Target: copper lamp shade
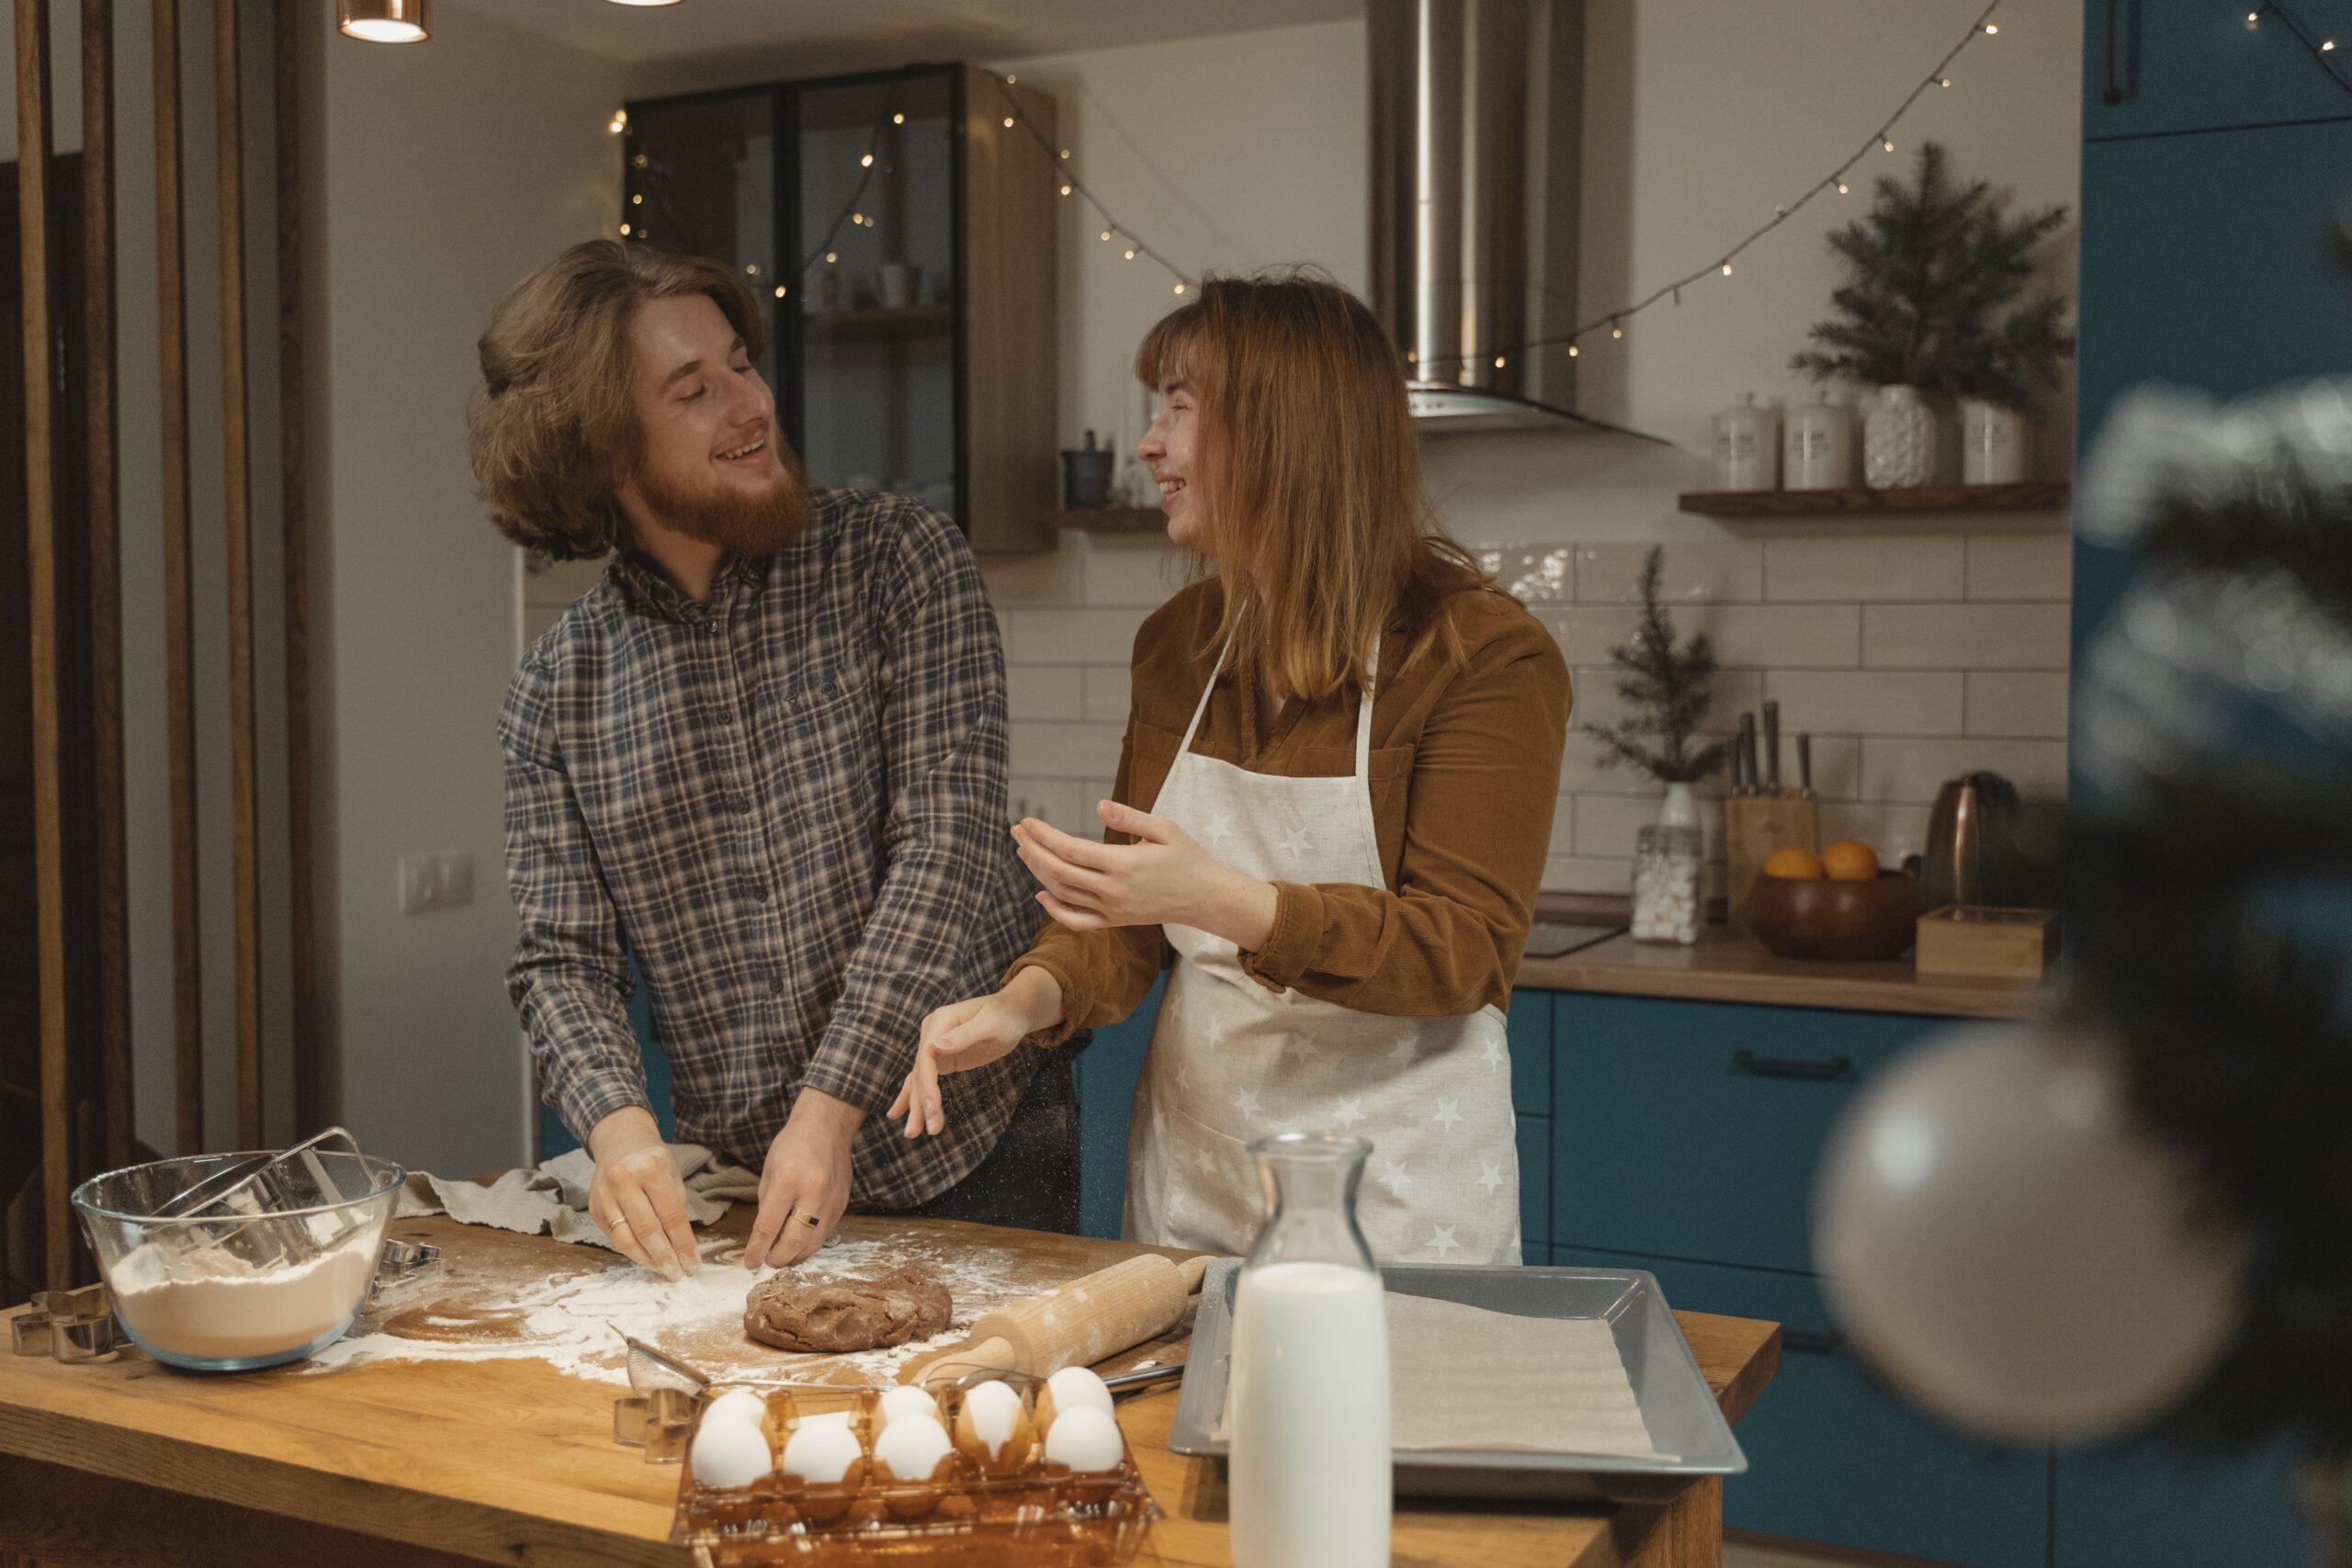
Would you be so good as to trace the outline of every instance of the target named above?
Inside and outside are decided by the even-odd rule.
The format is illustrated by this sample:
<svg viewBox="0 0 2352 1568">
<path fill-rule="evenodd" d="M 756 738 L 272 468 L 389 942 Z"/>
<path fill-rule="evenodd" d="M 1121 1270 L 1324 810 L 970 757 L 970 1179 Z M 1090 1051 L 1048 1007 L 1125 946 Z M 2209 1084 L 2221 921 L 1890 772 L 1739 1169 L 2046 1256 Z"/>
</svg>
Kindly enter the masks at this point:
<svg viewBox="0 0 2352 1568">
<path fill-rule="evenodd" d="M 339 30 L 346 36 L 365 41 L 382 43 L 413 43 L 430 39 L 432 0 L 337 0 L 337 20 Z"/>
</svg>

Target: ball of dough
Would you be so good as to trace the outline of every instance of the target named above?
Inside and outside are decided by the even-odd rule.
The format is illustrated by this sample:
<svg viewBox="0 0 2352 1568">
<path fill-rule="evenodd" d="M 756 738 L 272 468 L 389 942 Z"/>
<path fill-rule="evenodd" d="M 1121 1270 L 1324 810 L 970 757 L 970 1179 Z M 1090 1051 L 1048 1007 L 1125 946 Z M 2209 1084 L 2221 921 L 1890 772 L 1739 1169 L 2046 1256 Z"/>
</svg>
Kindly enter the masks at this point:
<svg viewBox="0 0 2352 1568">
<path fill-rule="evenodd" d="M 789 1351 L 841 1354 L 886 1348 L 935 1336 L 947 1328 L 952 1310 L 951 1295 L 944 1284 L 904 1271 L 871 1280 L 804 1279 L 786 1270 L 763 1279 L 752 1287 L 745 1302 L 745 1329 L 751 1337 Z"/>
</svg>

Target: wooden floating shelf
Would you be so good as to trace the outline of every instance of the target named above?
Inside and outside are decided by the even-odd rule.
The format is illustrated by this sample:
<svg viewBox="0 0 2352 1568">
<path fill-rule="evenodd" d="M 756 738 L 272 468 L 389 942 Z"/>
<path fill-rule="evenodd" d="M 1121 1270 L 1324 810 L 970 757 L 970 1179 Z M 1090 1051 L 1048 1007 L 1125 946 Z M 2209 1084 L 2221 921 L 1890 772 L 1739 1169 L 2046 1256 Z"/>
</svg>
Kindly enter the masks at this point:
<svg viewBox="0 0 2352 1568">
<path fill-rule="evenodd" d="M 1105 507 L 1087 509 L 1058 509 L 1048 513 L 1056 528 L 1106 533 L 1160 533 L 1166 527 L 1166 515 L 1160 508 Z"/>
<path fill-rule="evenodd" d="M 863 307 L 804 314 L 804 335 L 814 340 L 849 342 L 947 335 L 953 333 L 955 318 L 954 307 L 942 302 L 901 308 Z"/>
<path fill-rule="evenodd" d="M 1684 493 L 1679 497 L 1679 511 L 1715 517 L 1756 517 L 1884 514 L 1897 513 L 2064 510 L 2070 505 L 2071 485 L 2064 481 L 1989 485 L 1933 486 L 1880 490 L 1763 491 Z"/>
</svg>

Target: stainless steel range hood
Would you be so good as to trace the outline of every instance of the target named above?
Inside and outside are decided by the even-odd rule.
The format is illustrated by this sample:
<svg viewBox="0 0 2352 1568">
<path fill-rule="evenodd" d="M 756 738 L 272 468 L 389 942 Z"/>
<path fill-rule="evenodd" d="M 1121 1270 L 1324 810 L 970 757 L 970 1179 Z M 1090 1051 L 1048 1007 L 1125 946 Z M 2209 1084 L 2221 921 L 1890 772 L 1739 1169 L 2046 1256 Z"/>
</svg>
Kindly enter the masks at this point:
<svg viewBox="0 0 2352 1568">
<path fill-rule="evenodd" d="M 1371 80 L 1373 305 L 1414 365 L 1413 408 L 1424 432 L 1507 428 L 1618 428 L 1576 413 L 1576 365 L 1563 344 L 1525 351 L 1519 345 L 1567 333 L 1576 324 L 1585 0 L 1367 0 Z"/>
</svg>

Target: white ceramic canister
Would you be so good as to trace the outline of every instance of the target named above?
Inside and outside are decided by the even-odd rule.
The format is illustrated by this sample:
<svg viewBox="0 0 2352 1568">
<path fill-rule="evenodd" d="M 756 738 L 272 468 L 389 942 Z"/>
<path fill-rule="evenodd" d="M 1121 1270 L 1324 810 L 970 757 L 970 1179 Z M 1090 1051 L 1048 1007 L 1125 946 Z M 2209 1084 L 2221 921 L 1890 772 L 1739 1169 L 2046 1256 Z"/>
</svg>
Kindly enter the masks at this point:
<svg viewBox="0 0 2352 1568">
<path fill-rule="evenodd" d="M 1753 392 L 1740 394 L 1737 402 L 1716 416 L 1713 422 L 1714 484 L 1718 491 L 1768 491 L 1779 488 L 1779 421 L 1775 410 L 1756 407 Z"/>
<path fill-rule="evenodd" d="M 1962 482 L 1969 485 L 2021 483 L 2026 479 L 2030 430 L 2021 412 L 1971 398 L 1961 401 L 1962 441 Z"/>
<path fill-rule="evenodd" d="M 1784 423 L 1782 477 L 1784 488 L 1792 491 L 1846 489 L 1853 484 L 1854 429 L 1850 410 L 1830 402 L 1825 391 L 1815 403 L 1795 407 L 1787 416 Z"/>
<path fill-rule="evenodd" d="M 1915 386 L 1891 385 L 1879 388 L 1877 402 L 1864 423 L 1864 465 L 1866 484 L 1872 489 L 1912 488 L 1929 484 L 1934 479 L 1938 446 L 1935 414 Z"/>
</svg>

